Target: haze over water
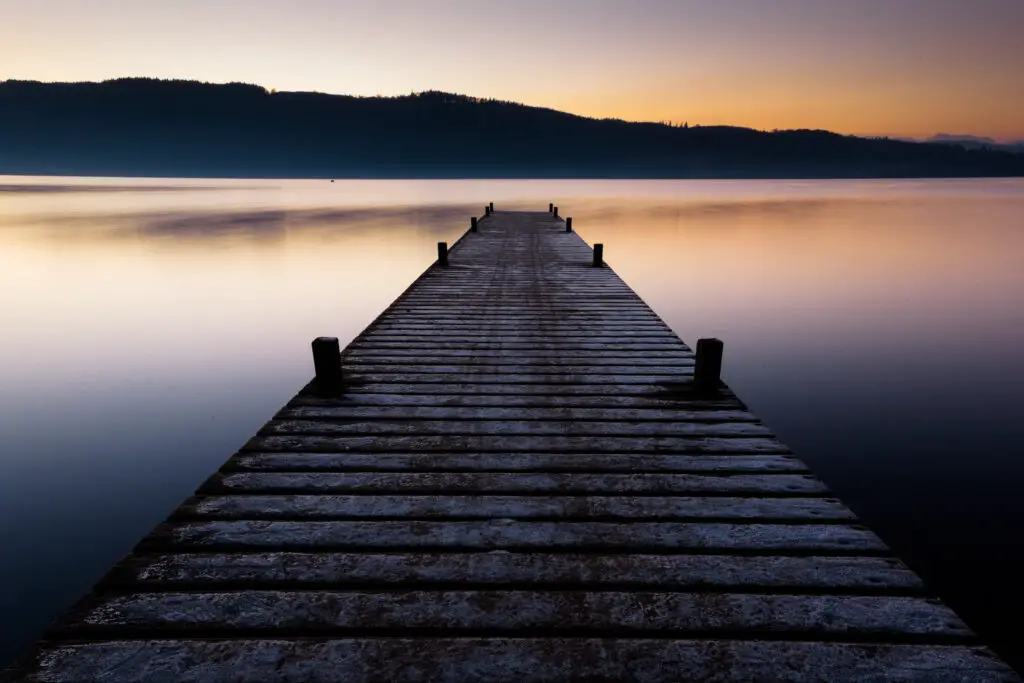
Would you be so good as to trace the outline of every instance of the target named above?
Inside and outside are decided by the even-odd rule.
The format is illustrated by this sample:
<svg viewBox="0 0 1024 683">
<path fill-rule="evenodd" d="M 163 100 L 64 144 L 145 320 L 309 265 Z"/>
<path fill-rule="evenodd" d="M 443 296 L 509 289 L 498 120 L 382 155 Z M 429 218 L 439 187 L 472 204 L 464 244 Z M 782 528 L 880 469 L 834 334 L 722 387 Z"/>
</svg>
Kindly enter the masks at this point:
<svg viewBox="0 0 1024 683">
<path fill-rule="evenodd" d="M 313 374 L 308 341 L 318 335 L 337 335 L 346 344 L 433 261 L 436 241 L 454 241 L 489 200 L 499 209 L 559 207 L 585 240 L 604 243 L 606 260 L 686 342 L 714 335 L 726 341 L 725 378 L 758 415 L 977 630 L 1011 660 L 1015 650 L 1000 622 L 1014 623 L 1024 604 L 1015 552 L 1024 540 L 1021 446 L 1024 441 L 1024 301 L 1024 181 L 271 181 L 146 180 L 0 177 L 0 588 L 0 664 L 11 659 L 253 434 Z"/>
</svg>

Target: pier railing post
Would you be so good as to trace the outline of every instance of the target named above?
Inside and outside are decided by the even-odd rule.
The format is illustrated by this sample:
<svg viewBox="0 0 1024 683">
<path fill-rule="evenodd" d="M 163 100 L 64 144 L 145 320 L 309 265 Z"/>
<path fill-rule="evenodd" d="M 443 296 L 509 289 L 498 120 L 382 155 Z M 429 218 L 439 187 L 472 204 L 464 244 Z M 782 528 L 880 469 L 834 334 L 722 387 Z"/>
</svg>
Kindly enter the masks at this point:
<svg viewBox="0 0 1024 683">
<path fill-rule="evenodd" d="M 549 207 L 548 212 L 551 213 L 554 211 L 554 207 L 553 203 L 549 203 Z"/>
<path fill-rule="evenodd" d="M 489 211 L 493 213 L 494 209 L 494 204 L 495 203 L 491 202 L 489 204 Z"/>
<path fill-rule="evenodd" d="M 472 217 L 471 218 L 471 226 L 470 228 L 472 232 L 477 232 L 478 228 L 477 223 L 478 218 L 474 216 Z"/>
<path fill-rule="evenodd" d="M 318 393 L 325 395 L 333 395 L 341 393 L 343 382 L 340 353 L 340 347 L 338 337 L 317 337 L 312 342 L 312 348 L 315 371 L 315 386 Z"/>
<path fill-rule="evenodd" d="M 553 208 L 553 216 L 556 218 L 558 218 L 558 207 L 556 206 L 554 207 Z"/>
<path fill-rule="evenodd" d="M 566 225 L 566 230 L 564 230 L 568 233 L 572 233 L 572 217 L 566 217 L 565 221 Z"/>
<path fill-rule="evenodd" d="M 720 382 L 724 344 L 718 338 L 706 338 L 697 340 L 696 355 L 694 374 L 694 385 L 698 391 L 712 392 L 718 389 Z"/>
<path fill-rule="evenodd" d="M 442 267 L 448 267 L 448 248 L 446 242 L 438 242 L 437 244 L 438 260 L 438 265 Z"/>
<path fill-rule="evenodd" d="M 593 250 L 593 267 L 603 267 L 603 244 L 598 243 L 594 245 Z"/>
<path fill-rule="evenodd" d="M 491 212 L 491 210 L 489 206 L 485 205 L 485 210 L 484 214 L 485 216 L 489 216 Z"/>
</svg>

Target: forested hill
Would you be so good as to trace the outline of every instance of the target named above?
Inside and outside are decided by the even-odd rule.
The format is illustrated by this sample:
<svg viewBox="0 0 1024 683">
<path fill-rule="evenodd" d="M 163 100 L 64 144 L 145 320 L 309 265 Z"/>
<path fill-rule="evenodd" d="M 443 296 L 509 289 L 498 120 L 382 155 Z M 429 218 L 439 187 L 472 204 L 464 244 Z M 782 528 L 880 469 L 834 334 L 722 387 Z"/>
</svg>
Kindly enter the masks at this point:
<svg viewBox="0 0 1024 683">
<path fill-rule="evenodd" d="M 592 119 L 519 104 L 434 92 L 398 97 L 357 97 L 294 92 L 269 92 L 255 85 L 123 79 L 98 83 L 51 84 L 23 81 L 0 82 L 0 174 L 37 174 L 274 177 L 884 177 L 1001 176 L 1024 175 L 1024 155 L 946 145 L 860 138 L 807 130 L 771 132 L 721 126 L 679 126 Z"/>
</svg>

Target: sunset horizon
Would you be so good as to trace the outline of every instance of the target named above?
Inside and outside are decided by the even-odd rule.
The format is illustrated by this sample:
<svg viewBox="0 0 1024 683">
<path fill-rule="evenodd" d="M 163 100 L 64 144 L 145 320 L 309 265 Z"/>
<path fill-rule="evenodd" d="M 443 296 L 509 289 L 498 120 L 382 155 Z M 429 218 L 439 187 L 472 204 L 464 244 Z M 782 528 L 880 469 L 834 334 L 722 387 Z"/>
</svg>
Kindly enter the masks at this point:
<svg viewBox="0 0 1024 683">
<path fill-rule="evenodd" d="M 753 0 L 625 3 L 618 0 L 502 3 L 449 0 L 429 4 L 390 0 L 372 4 L 307 0 L 286 5 L 270 0 L 172 3 L 161 0 L 127 8 L 114 0 L 96 0 L 87 7 L 43 0 L 15 10 L 0 1 L 0 36 L 7 58 L 0 67 L 0 78 L 51 82 L 99 81 L 130 76 L 252 83 L 276 90 L 390 96 L 433 90 L 518 102 L 591 117 L 741 126 L 759 129 L 823 129 L 851 135 L 923 139 L 939 133 L 982 136 L 1001 141 L 1024 139 L 1024 90 L 1019 87 L 1018 65 L 1024 63 L 1024 44 L 1017 29 L 1024 24 L 1024 3 L 996 0 L 968 4 L 945 0 L 868 1 L 854 4 L 783 0 L 766 6 Z"/>
<path fill-rule="evenodd" d="M 885 137 L 900 140 L 927 142 L 936 137 L 945 136 L 952 138 L 987 138 L 998 144 L 1024 143 L 1024 130 L 1018 135 L 994 136 L 972 130 L 938 130 L 916 134 L 896 134 L 889 132 L 858 131 L 840 130 L 820 125 L 807 125 L 796 127 L 774 126 L 761 126 L 736 122 L 702 121 L 685 117 L 672 119 L 630 118 L 597 112 L 576 111 L 549 104 L 490 96 L 482 96 L 475 93 L 431 87 L 418 88 L 408 92 L 392 92 L 368 93 L 322 90 L 293 90 L 273 87 L 259 82 L 233 81 L 213 81 L 195 78 L 167 76 L 126 75 L 92 80 L 48 80 L 12 77 L 0 80 L 0 84 L 7 82 L 36 82 L 50 85 L 100 83 L 128 80 L 146 80 L 176 82 L 196 82 L 213 85 L 227 85 L 238 84 L 259 87 L 269 92 L 311 93 L 330 96 L 368 98 L 398 98 L 435 92 L 439 92 L 476 99 L 510 102 L 528 107 L 553 110 L 558 112 L 586 118 L 620 120 L 632 123 L 670 124 L 676 126 L 733 126 L 766 132 L 776 130 L 819 130 L 859 137 Z"/>
</svg>

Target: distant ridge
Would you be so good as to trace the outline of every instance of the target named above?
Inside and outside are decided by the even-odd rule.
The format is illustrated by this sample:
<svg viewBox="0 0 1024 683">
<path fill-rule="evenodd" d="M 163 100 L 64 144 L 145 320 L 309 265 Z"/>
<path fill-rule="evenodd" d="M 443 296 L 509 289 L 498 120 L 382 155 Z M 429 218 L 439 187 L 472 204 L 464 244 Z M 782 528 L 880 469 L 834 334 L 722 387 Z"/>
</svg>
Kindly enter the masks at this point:
<svg viewBox="0 0 1024 683">
<path fill-rule="evenodd" d="M 723 126 L 678 126 L 593 119 L 542 108 L 439 92 L 427 92 L 399 97 L 359 97 L 296 92 L 275 92 L 253 85 L 143 79 L 122 79 L 97 83 L 0 82 L 0 173 L 141 176 L 276 177 L 623 177 L 735 178 L 1024 176 L 1024 156 L 996 150 L 856 137 L 809 130 L 766 132 Z"/>
<path fill-rule="evenodd" d="M 1024 153 L 1024 141 L 1017 141 L 1000 143 L 991 138 L 987 137 L 968 135 L 954 135 L 939 133 L 924 142 L 957 145 L 969 149 L 985 149 L 1006 151 L 1016 153 Z"/>
</svg>

